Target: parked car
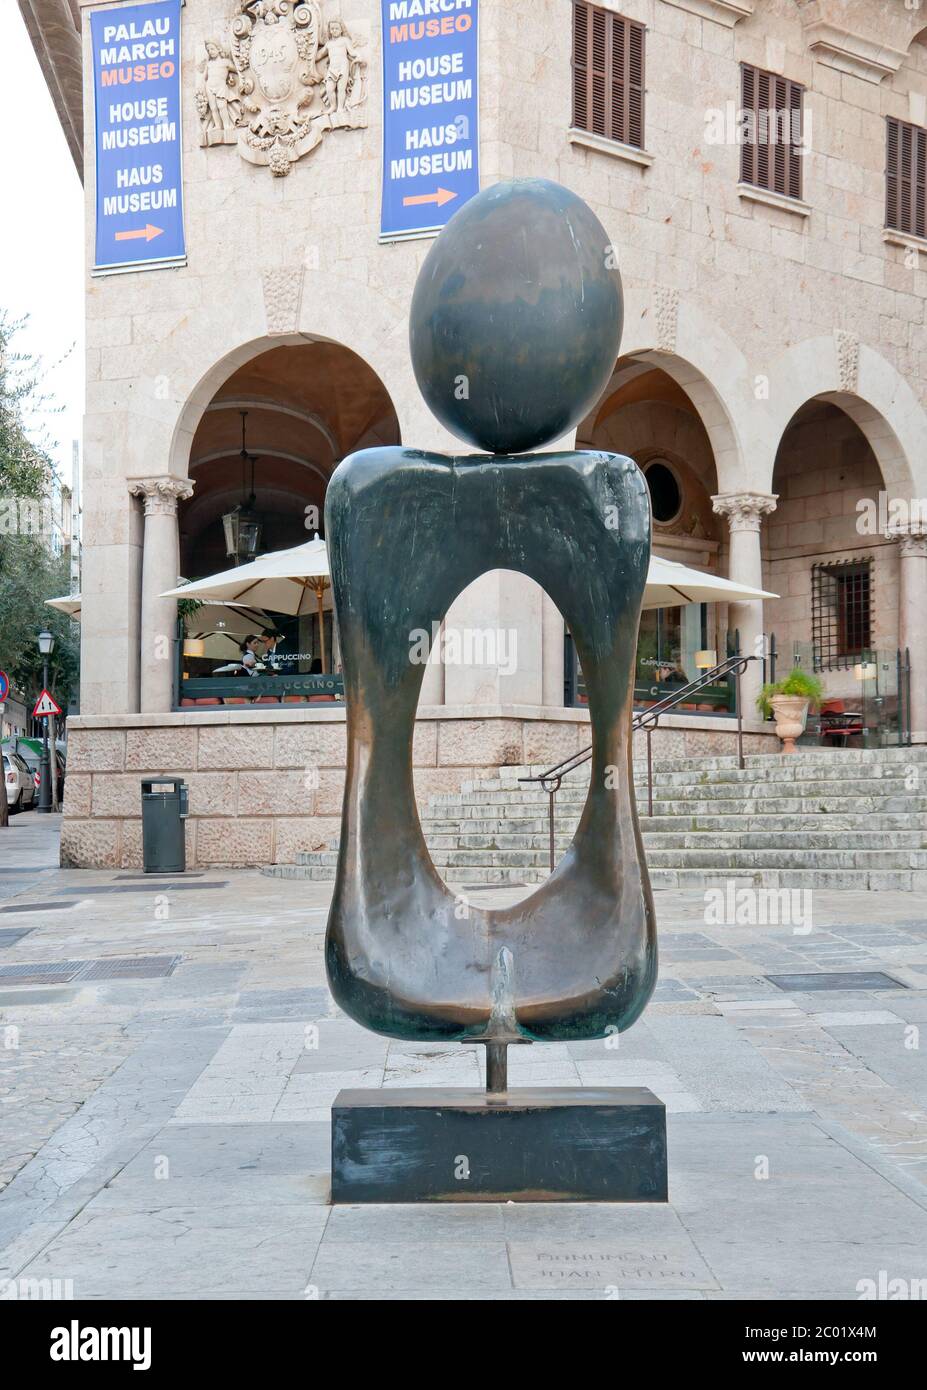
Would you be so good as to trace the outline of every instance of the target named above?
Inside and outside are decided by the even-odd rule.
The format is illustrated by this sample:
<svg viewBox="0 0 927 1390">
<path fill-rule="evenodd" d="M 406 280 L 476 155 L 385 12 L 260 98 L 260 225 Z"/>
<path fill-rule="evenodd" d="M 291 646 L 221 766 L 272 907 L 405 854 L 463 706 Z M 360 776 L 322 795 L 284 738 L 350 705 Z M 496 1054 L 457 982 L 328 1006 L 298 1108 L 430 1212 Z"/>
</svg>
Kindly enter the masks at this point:
<svg viewBox="0 0 927 1390">
<path fill-rule="evenodd" d="M 4 754 L 12 752 L 21 757 L 34 775 L 36 788 L 39 788 L 42 750 L 42 740 L 17 735 L 4 740 L 3 745 Z M 66 761 L 59 747 L 56 754 L 58 773 L 58 792 L 59 804 L 63 803 Z M 38 789 L 35 798 L 38 800 Z"/>
<path fill-rule="evenodd" d="M 32 809 L 38 796 L 33 772 L 21 756 L 12 751 L 3 754 L 3 765 L 8 806 L 11 814 L 21 810 Z"/>
</svg>

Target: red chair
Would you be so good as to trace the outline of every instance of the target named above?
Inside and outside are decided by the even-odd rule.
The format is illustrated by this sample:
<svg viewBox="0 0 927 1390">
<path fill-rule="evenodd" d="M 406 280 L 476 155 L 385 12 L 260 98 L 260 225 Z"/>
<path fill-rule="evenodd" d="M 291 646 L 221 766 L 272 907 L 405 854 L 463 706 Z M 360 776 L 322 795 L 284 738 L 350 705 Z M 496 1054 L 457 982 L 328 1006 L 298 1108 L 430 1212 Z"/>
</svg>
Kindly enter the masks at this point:
<svg viewBox="0 0 927 1390">
<path fill-rule="evenodd" d="M 820 736 L 822 740 L 831 739 L 842 740 L 839 746 L 847 746 L 850 737 L 862 737 L 864 730 L 861 712 L 847 711 L 844 699 L 835 698 L 822 703 L 820 711 Z"/>
</svg>

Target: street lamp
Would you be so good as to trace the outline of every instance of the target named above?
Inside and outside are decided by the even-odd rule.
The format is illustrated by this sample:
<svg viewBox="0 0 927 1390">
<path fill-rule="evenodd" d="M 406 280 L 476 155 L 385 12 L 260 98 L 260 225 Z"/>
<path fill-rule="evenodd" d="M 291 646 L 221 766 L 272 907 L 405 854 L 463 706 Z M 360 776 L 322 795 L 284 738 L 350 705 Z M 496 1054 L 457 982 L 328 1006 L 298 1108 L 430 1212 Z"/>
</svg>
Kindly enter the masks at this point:
<svg viewBox="0 0 927 1390">
<path fill-rule="evenodd" d="M 52 808 L 48 729 L 49 716 L 45 716 L 44 724 L 43 745 L 40 767 L 40 783 L 38 812 L 50 813 Z M 36 640 L 39 652 L 43 661 L 43 691 L 48 689 L 48 659 L 54 648 L 55 640 L 51 632 L 46 629 L 39 633 Z"/>
</svg>

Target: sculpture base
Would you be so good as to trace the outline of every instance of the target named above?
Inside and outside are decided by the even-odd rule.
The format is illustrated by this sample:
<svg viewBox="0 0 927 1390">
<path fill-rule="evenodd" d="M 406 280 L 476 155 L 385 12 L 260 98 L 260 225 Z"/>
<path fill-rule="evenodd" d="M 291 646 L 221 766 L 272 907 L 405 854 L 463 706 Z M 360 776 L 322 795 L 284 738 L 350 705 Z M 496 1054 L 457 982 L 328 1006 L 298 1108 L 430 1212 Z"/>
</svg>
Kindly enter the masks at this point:
<svg viewBox="0 0 927 1390">
<path fill-rule="evenodd" d="M 665 1106 L 645 1088 L 551 1088 L 537 1087 L 492 1094 L 477 1090 L 417 1088 L 341 1091 L 332 1105 L 332 1203 L 410 1203 L 432 1201 L 561 1201 L 662 1202 L 668 1201 Z"/>
</svg>

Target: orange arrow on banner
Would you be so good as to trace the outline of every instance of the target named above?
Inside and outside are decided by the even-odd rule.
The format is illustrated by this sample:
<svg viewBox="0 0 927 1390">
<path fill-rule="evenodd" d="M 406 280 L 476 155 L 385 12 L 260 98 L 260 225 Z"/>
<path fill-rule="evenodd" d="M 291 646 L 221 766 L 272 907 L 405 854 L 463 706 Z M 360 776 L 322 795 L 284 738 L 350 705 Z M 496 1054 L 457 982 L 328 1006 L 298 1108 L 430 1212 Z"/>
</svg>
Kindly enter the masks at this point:
<svg viewBox="0 0 927 1390">
<path fill-rule="evenodd" d="M 162 234 L 164 229 L 159 228 L 148 223 L 144 228 L 118 232 L 115 233 L 115 241 L 138 239 L 142 238 L 149 241 Z"/>
<path fill-rule="evenodd" d="M 435 203 L 440 207 L 457 197 L 456 193 L 439 187 L 436 192 L 428 194 L 409 196 L 403 197 L 403 205 L 408 206 Z"/>
</svg>

